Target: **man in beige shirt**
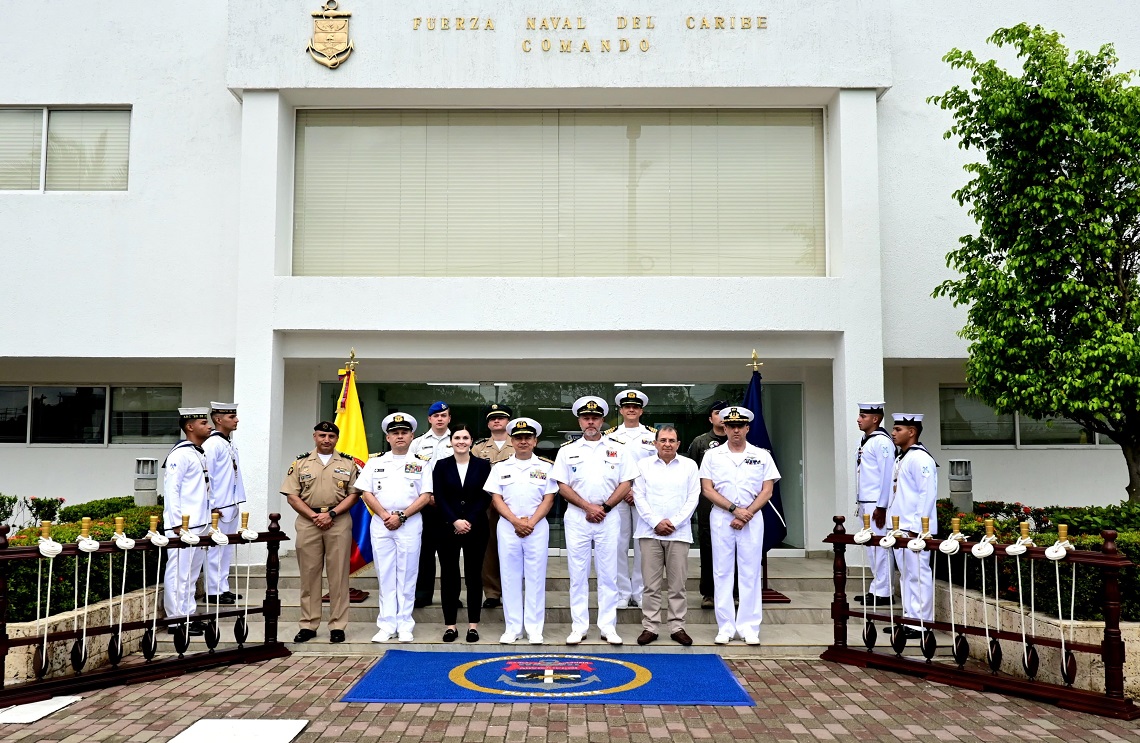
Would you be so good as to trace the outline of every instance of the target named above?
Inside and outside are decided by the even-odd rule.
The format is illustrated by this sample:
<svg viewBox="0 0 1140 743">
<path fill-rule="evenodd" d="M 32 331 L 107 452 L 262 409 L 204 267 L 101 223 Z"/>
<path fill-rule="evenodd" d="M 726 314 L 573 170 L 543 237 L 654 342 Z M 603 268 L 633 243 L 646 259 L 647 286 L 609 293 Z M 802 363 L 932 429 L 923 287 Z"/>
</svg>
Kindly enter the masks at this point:
<svg viewBox="0 0 1140 743">
<path fill-rule="evenodd" d="M 502 404 L 494 403 L 487 408 L 486 423 L 491 434 L 490 438 L 482 439 L 472 444 L 471 455 L 491 461 L 492 465 L 509 459 L 515 452 L 506 430 L 508 421 L 513 417 L 511 407 Z M 482 578 L 483 589 L 486 597 L 483 603 L 483 608 L 500 608 L 502 596 L 496 530 L 499 515 L 492 505 L 488 512 L 490 535 L 483 565 Z"/>
<path fill-rule="evenodd" d="M 322 615 L 322 572 L 327 570 L 330 600 L 330 643 L 344 642 L 349 609 L 349 566 L 352 543 L 352 518 L 348 512 L 358 497 L 351 489 L 360 471 L 353 457 L 335 451 L 340 429 L 333 423 L 324 421 L 314 427 L 313 437 L 316 448 L 299 456 L 291 465 L 280 490 L 297 514 L 295 525 L 295 545 L 301 581 L 300 628 L 293 642 L 306 642 L 316 636 Z"/>
</svg>

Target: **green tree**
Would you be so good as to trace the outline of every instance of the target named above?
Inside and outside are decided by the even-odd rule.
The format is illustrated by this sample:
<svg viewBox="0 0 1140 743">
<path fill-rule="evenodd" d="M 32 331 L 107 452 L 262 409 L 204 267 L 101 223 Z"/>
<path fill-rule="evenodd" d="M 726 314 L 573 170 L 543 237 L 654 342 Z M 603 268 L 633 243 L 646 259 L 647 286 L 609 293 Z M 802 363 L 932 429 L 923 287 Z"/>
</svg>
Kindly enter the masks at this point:
<svg viewBox="0 0 1140 743">
<path fill-rule="evenodd" d="M 967 380 L 971 393 L 1000 412 L 1065 417 L 1120 444 L 1128 466 L 1128 500 L 1140 501 L 1140 296 L 1140 89 L 1130 85 L 1131 73 L 1114 72 L 1118 60 L 1111 45 L 1070 55 L 1057 33 L 1023 24 L 995 31 L 988 42 L 1017 49 L 1021 74 L 1009 73 L 993 60 L 979 61 L 972 52 L 955 49 L 943 58 L 954 68 L 971 71 L 971 84 L 929 99 L 955 117 L 946 138 L 958 137 L 960 148 L 978 151 L 985 159 L 965 166 L 972 179 L 953 196 L 976 220 L 979 232 L 959 238 L 960 246 L 947 255 L 947 264 L 962 275 L 939 286 L 934 293 L 969 307 L 967 323 L 960 335 L 970 341 Z"/>
</svg>

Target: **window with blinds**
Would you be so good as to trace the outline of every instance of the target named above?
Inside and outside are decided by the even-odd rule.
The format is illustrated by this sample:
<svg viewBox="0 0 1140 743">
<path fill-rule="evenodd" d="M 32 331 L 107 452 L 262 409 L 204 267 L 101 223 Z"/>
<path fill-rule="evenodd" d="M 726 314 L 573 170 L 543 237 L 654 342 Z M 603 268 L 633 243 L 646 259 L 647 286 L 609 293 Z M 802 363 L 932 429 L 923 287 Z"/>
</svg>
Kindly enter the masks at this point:
<svg viewBox="0 0 1140 743">
<path fill-rule="evenodd" d="M 49 110 L 37 109 L 0 109 L 0 190 L 65 191 L 126 190 L 128 181 L 130 110 Z M 45 112 L 47 121 L 46 153 L 43 132 Z"/>
<path fill-rule="evenodd" d="M 42 139 L 43 109 L 0 109 L 0 190 L 39 190 L 43 143 Z"/>
<path fill-rule="evenodd" d="M 420 276 L 825 276 L 823 125 L 820 110 L 488 111 L 299 110 L 297 116 L 293 275 Z"/>
<path fill-rule="evenodd" d="M 130 112 L 123 110 L 82 111 L 76 110 L 53 110 L 49 112 L 46 177 L 45 190 L 89 191 L 98 190 L 126 190 L 128 177 L 129 134 Z"/>
</svg>

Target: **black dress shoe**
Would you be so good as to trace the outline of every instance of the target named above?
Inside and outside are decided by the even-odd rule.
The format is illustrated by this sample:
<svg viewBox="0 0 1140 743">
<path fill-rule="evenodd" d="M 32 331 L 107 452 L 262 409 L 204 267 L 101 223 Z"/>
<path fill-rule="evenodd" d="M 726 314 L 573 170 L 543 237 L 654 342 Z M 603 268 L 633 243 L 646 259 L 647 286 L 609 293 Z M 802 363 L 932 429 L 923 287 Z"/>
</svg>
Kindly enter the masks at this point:
<svg viewBox="0 0 1140 743">
<path fill-rule="evenodd" d="M 852 598 L 857 603 L 864 604 L 867 596 L 871 596 L 868 594 L 866 595 L 857 595 Z"/>
<path fill-rule="evenodd" d="M 920 639 L 922 635 L 921 631 L 913 627 L 905 626 L 903 629 L 903 634 L 905 638 L 910 639 Z"/>
<path fill-rule="evenodd" d="M 293 640 L 296 643 L 303 643 L 316 637 L 317 635 L 316 631 L 311 629 L 303 628 L 298 631 Z"/>
<path fill-rule="evenodd" d="M 475 643 L 479 641 L 479 634 L 477 630 L 473 628 L 469 628 L 466 634 L 466 643 Z"/>
<path fill-rule="evenodd" d="M 458 639 L 458 631 L 454 628 L 447 628 L 443 634 L 442 639 L 444 643 L 449 643 L 453 642 Z"/>
<path fill-rule="evenodd" d="M 865 599 L 865 604 L 868 606 L 889 606 L 892 602 L 891 597 L 878 596 L 868 593 Z"/>
<path fill-rule="evenodd" d="M 228 598 L 232 601 L 227 602 L 223 600 L 223 603 L 231 603 L 234 601 L 244 598 L 242 594 L 235 594 L 229 591 L 226 591 L 219 595 L 224 599 Z"/>
<path fill-rule="evenodd" d="M 482 607 L 488 609 L 501 608 L 502 604 L 501 599 L 492 597 L 487 597 L 483 602 Z"/>
<path fill-rule="evenodd" d="M 200 636 L 204 635 L 208 625 L 206 622 L 196 620 L 191 622 L 189 626 L 189 632 L 190 636 Z"/>
<path fill-rule="evenodd" d="M 330 630 L 330 643 L 342 643 L 346 640 L 344 630 L 333 629 L 335 630 Z"/>
</svg>

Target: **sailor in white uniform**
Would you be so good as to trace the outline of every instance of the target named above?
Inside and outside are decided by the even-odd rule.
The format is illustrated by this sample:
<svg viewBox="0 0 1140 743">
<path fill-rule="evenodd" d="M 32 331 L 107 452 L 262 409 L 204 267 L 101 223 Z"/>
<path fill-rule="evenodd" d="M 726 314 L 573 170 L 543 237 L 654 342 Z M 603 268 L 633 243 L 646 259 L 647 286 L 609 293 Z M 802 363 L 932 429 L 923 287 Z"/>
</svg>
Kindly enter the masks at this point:
<svg viewBox="0 0 1140 743">
<path fill-rule="evenodd" d="M 919 443 L 922 428 L 923 414 L 895 413 L 892 436 L 899 452 L 894 464 L 892 493 L 887 509 L 876 509 L 873 520 L 881 529 L 885 524 L 888 516 L 900 516 L 900 529 L 909 533 L 912 537 L 920 534 L 922 517 L 929 517 L 931 534 L 937 534 L 937 515 L 936 511 L 938 480 L 936 462 L 923 444 Z M 900 582 L 904 617 L 933 621 L 933 575 L 928 552 L 917 553 L 907 549 L 893 549 L 900 574 Z M 922 636 L 918 629 L 908 626 L 903 629 L 907 638 L 914 639 Z"/>
<path fill-rule="evenodd" d="M 623 641 L 616 631 L 618 596 L 617 584 L 619 519 L 617 514 L 610 512 L 617 506 L 625 506 L 624 498 L 636 476 L 636 465 L 627 448 L 602 437 L 602 425 L 609 406 L 600 397 L 584 396 L 575 401 L 572 407 L 583 433 L 582 437 L 563 445 L 559 450 L 551 476 L 558 484 L 558 491 L 568 504 L 564 519 L 570 586 L 571 632 L 565 641 L 569 645 L 578 645 L 589 630 L 589 579 L 592 555 L 596 576 L 598 601 L 597 623 L 603 639 L 611 644 L 620 645 Z"/>
<path fill-rule="evenodd" d="M 409 448 L 417 422 L 411 415 L 397 411 L 385 417 L 381 424 L 392 450 L 379 456 L 371 457 L 362 469 L 353 486 L 361 495 L 371 512 L 370 534 L 380 594 L 377 622 L 378 631 L 372 638 L 372 642 L 387 642 L 395 634 L 400 643 L 413 642 L 414 621 L 412 615 L 419 564 L 422 518 L 419 512 L 429 500 L 426 494 L 432 491 L 431 469 L 428 463 L 409 454 Z"/>
<path fill-rule="evenodd" d="M 781 477 L 769 452 L 746 442 L 746 436 L 754 414 L 741 406 L 730 406 L 720 412 L 729 437 L 725 445 L 709 450 L 705 455 L 699 471 L 703 496 L 711 501 L 714 507 L 710 515 L 710 528 L 713 552 L 714 588 L 714 609 L 718 627 L 715 643 L 726 644 L 739 635 L 747 644 L 758 645 L 762 611 L 762 570 L 764 526 L 760 511 L 772 497 L 775 482 Z M 733 611 L 733 575 L 734 563 L 739 575 L 739 607 Z"/>
<path fill-rule="evenodd" d="M 859 402 L 857 425 L 863 436 L 856 456 L 856 516 L 861 524 L 863 514 L 872 515 L 876 508 L 885 508 L 889 504 L 896 451 L 891 435 L 883 426 L 885 402 Z M 890 603 L 890 550 L 874 547 L 869 550 L 873 578 L 866 596 L 855 596 L 856 601 L 873 606 Z M 872 532 L 878 536 L 884 536 L 887 530 L 872 523 Z"/>
<path fill-rule="evenodd" d="M 543 427 L 532 418 L 520 417 L 510 421 L 507 428 L 515 453 L 509 458 L 493 466 L 484 489 L 492 495 L 493 505 L 501 516 L 496 526 L 501 572 L 503 612 L 506 628 L 499 641 L 509 645 L 520 639 L 524 631 L 530 644 L 542 644 L 545 610 L 545 588 L 549 531 L 547 518 L 559 485 L 550 475 L 552 462 L 532 454 Z"/>
<path fill-rule="evenodd" d="M 633 537 L 639 516 L 631 493 L 614 509 L 619 520 L 618 547 L 618 570 L 617 581 L 620 605 L 640 606 L 643 590 L 643 581 L 641 569 L 640 544 Z M 605 431 L 604 436 L 624 444 L 635 465 L 641 460 L 657 454 L 654 444 L 656 429 L 639 423 L 649 398 L 640 390 L 627 389 L 618 393 L 615 398 L 623 419 L 622 423 Z M 632 569 L 628 550 L 632 539 L 633 548 Z"/>
<path fill-rule="evenodd" d="M 232 441 L 232 436 L 239 423 L 236 403 L 211 402 L 211 417 L 214 429 L 203 445 L 211 481 L 211 510 L 220 513 L 219 530 L 225 534 L 237 533 L 241 505 L 246 499 L 238 452 Z M 232 605 L 242 596 L 230 592 L 229 573 L 236 547 L 232 545 L 211 547 L 207 552 L 206 592 L 210 602 Z"/>
<path fill-rule="evenodd" d="M 189 531 L 198 535 L 206 535 L 210 526 L 210 479 L 204 451 L 202 445 L 210 434 L 209 408 L 179 408 L 180 427 L 187 438 L 174 446 L 163 463 L 164 475 L 164 504 L 163 517 L 165 533 L 173 539 L 180 533 L 184 514 L 189 516 Z M 197 580 L 205 561 L 205 549 L 198 547 L 184 547 L 169 551 L 164 580 L 164 604 L 167 617 L 186 617 L 196 613 L 195 590 Z M 192 621 L 188 629 L 189 635 L 203 635 L 206 625 L 200 621 Z M 168 626 L 170 634 L 184 630 L 182 623 Z"/>
</svg>

